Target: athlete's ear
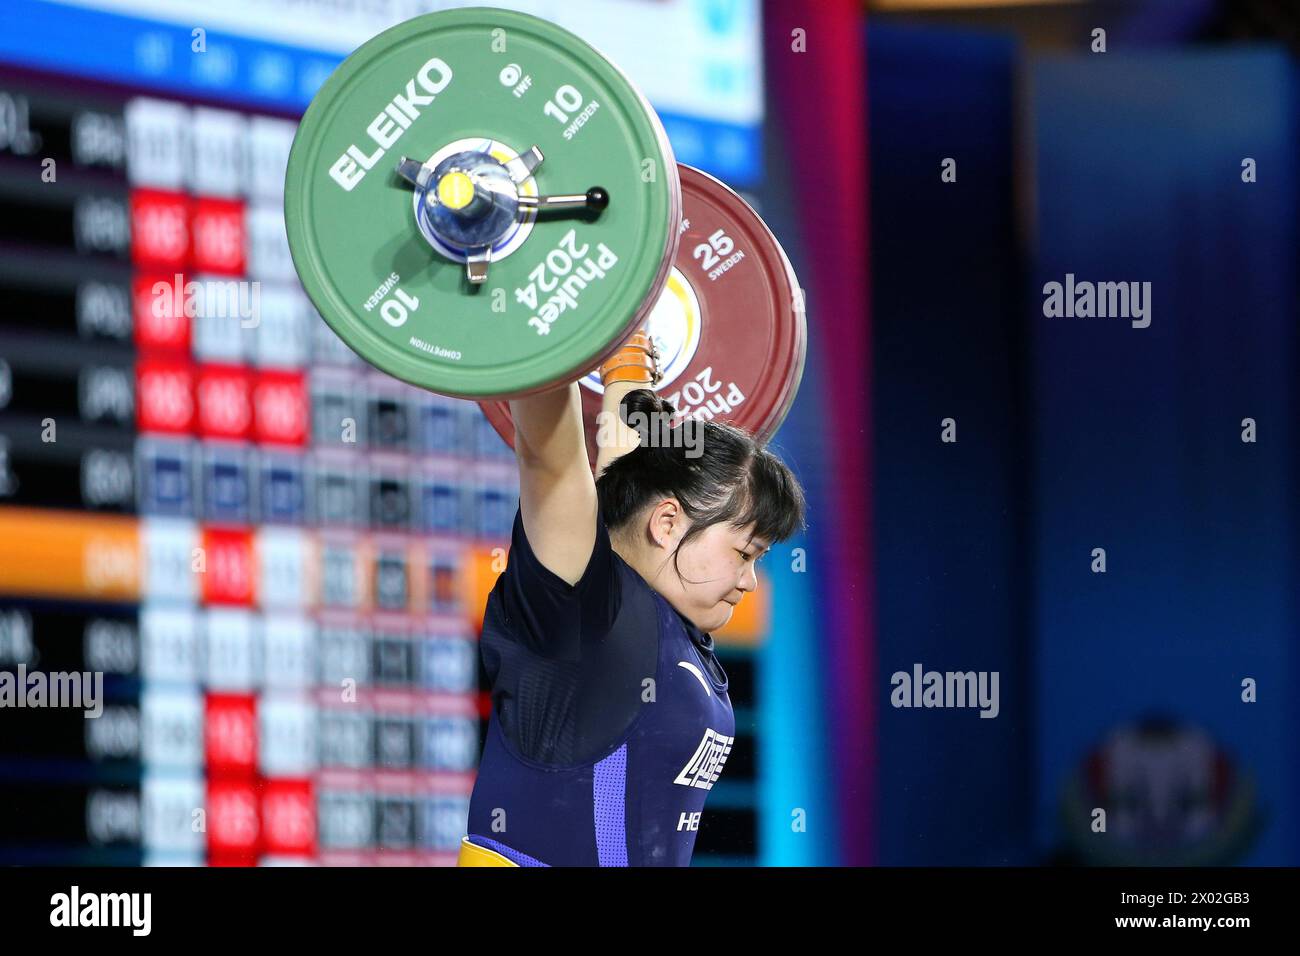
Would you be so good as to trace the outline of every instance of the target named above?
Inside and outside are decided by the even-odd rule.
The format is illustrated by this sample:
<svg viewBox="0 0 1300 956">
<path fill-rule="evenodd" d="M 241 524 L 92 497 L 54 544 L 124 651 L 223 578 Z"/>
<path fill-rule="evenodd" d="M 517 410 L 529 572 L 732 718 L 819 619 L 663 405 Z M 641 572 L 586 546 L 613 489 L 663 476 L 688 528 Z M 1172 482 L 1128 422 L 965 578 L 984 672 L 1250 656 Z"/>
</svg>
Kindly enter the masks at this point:
<svg viewBox="0 0 1300 956">
<path fill-rule="evenodd" d="M 649 525 L 650 536 L 656 546 L 671 549 L 676 541 L 685 533 L 685 516 L 675 498 L 665 498 L 655 505 L 651 511 Z"/>
</svg>

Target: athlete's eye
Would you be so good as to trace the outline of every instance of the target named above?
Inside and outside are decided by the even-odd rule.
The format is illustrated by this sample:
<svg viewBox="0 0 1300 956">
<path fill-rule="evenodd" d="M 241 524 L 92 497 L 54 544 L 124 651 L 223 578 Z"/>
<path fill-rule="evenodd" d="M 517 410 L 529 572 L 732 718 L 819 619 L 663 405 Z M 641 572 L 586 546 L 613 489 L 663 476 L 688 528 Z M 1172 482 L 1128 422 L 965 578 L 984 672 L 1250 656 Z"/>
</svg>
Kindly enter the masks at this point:
<svg viewBox="0 0 1300 956">
<path fill-rule="evenodd" d="M 751 560 L 751 555 L 744 551 L 736 549 L 738 553 L 742 556 L 743 559 L 747 560 Z"/>
</svg>

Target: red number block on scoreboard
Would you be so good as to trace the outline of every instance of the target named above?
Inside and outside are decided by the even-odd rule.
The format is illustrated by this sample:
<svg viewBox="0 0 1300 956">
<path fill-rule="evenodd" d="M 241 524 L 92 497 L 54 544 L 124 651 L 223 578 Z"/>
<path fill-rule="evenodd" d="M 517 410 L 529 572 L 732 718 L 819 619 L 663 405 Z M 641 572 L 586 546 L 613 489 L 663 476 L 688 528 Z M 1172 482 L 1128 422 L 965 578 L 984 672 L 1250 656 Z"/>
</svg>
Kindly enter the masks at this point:
<svg viewBox="0 0 1300 956">
<path fill-rule="evenodd" d="M 191 347 L 191 318 L 186 313 L 187 296 L 185 290 L 187 279 L 182 273 L 167 274 L 153 273 L 136 277 L 132 284 L 134 338 L 138 348 L 143 351 L 165 351 L 188 355 Z"/>
<path fill-rule="evenodd" d="M 314 857 L 316 849 L 316 810 L 311 780 L 283 779 L 267 779 L 263 784 L 261 815 L 263 835 L 262 848 L 264 853 L 280 855 Z"/>
<path fill-rule="evenodd" d="M 246 265 L 246 237 L 244 207 L 242 201 L 204 198 L 195 202 L 192 223 L 193 257 L 195 268 L 201 272 L 235 276 L 243 275 Z"/>
<path fill-rule="evenodd" d="M 188 264 L 190 252 L 190 237 L 191 199 L 184 194 L 159 190 L 138 189 L 132 191 L 130 196 L 132 261 L 136 264 L 149 267 L 179 269 Z"/>
<path fill-rule="evenodd" d="M 251 606 L 255 599 L 255 583 L 257 570 L 252 532 L 247 530 L 204 528 L 202 534 L 202 544 L 204 560 L 203 572 L 200 576 L 202 601 L 206 604 Z"/>
<path fill-rule="evenodd" d="M 257 442 L 301 447 L 307 443 L 309 428 L 309 404 L 305 375 L 300 372 L 263 372 L 258 375 L 254 390 L 254 437 Z"/>
<path fill-rule="evenodd" d="M 246 865 L 255 861 L 261 835 L 261 827 L 257 786 L 253 779 L 241 780 L 216 778 L 209 780 L 207 788 L 207 827 L 209 856 L 215 865 L 222 862 L 235 865 Z"/>
<path fill-rule="evenodd" d="M 197 375 L 198 427 L 199 434 L 206 438 L 247 439 L 251 433 L 253 421 L 252 394 L 252 376 L 248 369 L 238 366 L 204 365 L 199 367 Z"/>
<path fill-rule="evenodd" d="M 205 715 L 204 732 L 206 769 L 209 775 L 253 775 L 257 769 L 258 745 L 256 698 L 251 694 L 224 694 L 210 693 L 205 696 Z"/>
<path fill-rule="evenodd" d="M 194 370 L 190 361 L 182 358 L 146 358 L 138 361 L 136 370 L 137 424 L 139 431 L 172 434 L 187 434 L 193 431 L 195 419 Z"/>
</svg>

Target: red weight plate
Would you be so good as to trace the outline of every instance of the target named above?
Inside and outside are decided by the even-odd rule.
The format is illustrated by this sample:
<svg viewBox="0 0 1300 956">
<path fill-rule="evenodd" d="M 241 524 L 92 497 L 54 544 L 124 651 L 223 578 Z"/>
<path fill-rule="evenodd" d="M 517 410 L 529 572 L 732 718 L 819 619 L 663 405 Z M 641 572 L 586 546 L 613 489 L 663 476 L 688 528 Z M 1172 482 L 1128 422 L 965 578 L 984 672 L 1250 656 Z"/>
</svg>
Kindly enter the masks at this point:
<svg viewBox="0 0 1300 956">
<path fill-rule="evenodd" d="M 677 408 L 680 416 L 730 422 L 765 441 L 772 437 L 790 409 L 801 378 L 806 351 L 806 324 L 797 280 L 785 254 L 770 230 L 748 203 L 720 181 L 692 167 L 680 165 L 683 216 L 681 243 L 664 292 L 647 320 L 647 326 L 660 351 L 664 378 L 657 390 Z M 590 461 L 596 462 L 596 418 L 601 409 L 602 389 L 594 370 L 580 380 Z M 514 427 L 507 401 L 479 403 L 497 432 L 513 447 Z"/>
<path fill-rule="evenodd" d="M 787 382 L 787 391 L 782 403 L 781 409 L 775 424 L 770 430 L 773 435 L 784 421 L 793 406 L 802 378 L 806 361 L 807 339 L 805 303 L 803 290 L 799 283 L 792 265 L 783 252 L 783 256 L 791 284 L 796 290 L 797 329 L 799 336 L 796 352 L 798 358 L 797 367 Z"/>
</svg>

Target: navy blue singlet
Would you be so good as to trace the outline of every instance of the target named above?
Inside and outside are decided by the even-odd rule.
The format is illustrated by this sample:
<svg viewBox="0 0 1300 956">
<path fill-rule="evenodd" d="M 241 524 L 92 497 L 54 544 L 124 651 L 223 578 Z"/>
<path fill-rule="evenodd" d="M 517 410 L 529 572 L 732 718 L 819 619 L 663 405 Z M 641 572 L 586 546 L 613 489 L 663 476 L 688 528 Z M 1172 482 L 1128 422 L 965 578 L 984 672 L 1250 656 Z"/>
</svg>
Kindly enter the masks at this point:
<svg viewBox="0 0 1300 956">
<path fill-rule="evenodd" d="M 727 677 L 714 653 L 712 639 L 679 613 L 614 551 L 599 513 L 592 556 L 578 584 L 570 585 L 543 565 L 531 551 L 517 510 L 507 566 L 488 597 L 480 650 L 491 685 L 492 710 L 468 817 L 468 838 L 525 866 L 687 866 L 690 862 L 705 801 L 732 748 L 735 730 Z"/>
</svg>

